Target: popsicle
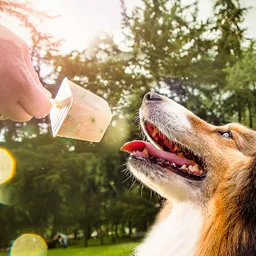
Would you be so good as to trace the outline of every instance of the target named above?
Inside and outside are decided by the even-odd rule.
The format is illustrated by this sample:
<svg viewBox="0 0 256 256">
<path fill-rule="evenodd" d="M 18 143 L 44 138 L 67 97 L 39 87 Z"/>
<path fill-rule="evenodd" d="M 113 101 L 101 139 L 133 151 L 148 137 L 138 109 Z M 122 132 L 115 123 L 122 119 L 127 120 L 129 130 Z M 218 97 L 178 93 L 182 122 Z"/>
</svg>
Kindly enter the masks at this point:
<svg viewBox="0 0 256 256">
<path fill-rule="evenodd" d="M 98 142 L 102 139 L 111 121 L 112 117 L 110 108 L 107 102 L 102 98 L 79 86 L 65 78 L 62 83 L 56 97 L 53 101 L 53 106 L 50 115 L 53 137 L 57 136 L 87 141 Z"/>
</svg>

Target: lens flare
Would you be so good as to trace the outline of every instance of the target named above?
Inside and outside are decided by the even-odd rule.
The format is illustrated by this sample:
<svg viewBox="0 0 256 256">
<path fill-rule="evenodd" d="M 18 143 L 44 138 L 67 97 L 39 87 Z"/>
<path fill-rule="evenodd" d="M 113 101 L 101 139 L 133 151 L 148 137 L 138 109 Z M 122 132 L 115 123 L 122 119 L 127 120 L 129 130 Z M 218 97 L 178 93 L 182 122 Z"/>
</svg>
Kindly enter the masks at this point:
<svg viewBox="0 0 256 256">
<path fill-rule="evenodd" d="M 0 184 L 1 184 L 8 181 L 9 180 L 14 176 L 15 169 L 16 167 L 16 163 L 15 159 L 12 155 L 7 149 L 1 148 L 0 149 Z"/>
<path fill-rule="evenodd" d="M 13 243 L 10 254 L 12 256 L 46 256 L 47 254 L 47 246 L 45 242 L 39 235 L 31 234 L 25 234 L 21 236 Z"/>
</svg>

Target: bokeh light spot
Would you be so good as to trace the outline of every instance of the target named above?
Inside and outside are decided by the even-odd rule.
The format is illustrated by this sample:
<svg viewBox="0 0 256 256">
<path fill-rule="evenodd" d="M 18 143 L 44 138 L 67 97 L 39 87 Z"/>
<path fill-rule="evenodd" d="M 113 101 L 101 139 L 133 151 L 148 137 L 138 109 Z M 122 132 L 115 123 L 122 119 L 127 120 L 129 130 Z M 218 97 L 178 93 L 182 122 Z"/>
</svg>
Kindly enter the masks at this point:
<svg viewBox="0 0 256 256">
<path fill-rule="evenodd" d="M 1 184 L 8 181 L 9 180 L 14 176 L 16 166 L 16 162 L 14 157 L 12 155 L 7 149 L 1 148 L 0 149 L 0 184 Z"/>
<path fill-rule="evenodd" d="M 47 254 L 47 246 L 45 242 L 39 235 L 31 234 L 25 234 L 21 236 L 13 243 L 13 244 L 10 255 L 13 256 L 46 256 Z"/>
</svg>

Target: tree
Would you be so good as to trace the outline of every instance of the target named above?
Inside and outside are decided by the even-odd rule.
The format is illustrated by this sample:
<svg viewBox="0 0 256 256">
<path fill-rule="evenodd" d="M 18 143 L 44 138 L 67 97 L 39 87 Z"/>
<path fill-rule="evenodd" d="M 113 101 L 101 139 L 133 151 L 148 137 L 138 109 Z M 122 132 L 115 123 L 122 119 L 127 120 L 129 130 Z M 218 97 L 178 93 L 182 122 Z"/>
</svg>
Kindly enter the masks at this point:
<svg viewBox="0 0 256 256">
<path fill-rule="evenodd" d="M 62 40 L 57 40 L 53 38 L 50 34 L 42 32 L 40 30 L 38 27 L 38 21 L 43 22 L 44 19 L 52 19 L 58 16 L 53 16 L 46 13 L 35 10 L 32 6 L 30 2 L 22 3 L 17 2 L 19 1 L 0 0 L 0 12 L 7 14 L 19 20 L 22 26 L 23 26 L 30 32 L 31 38 L 31 54 L 33 63 L 42 83 L 43 79 L 41 72 L 41 67 L 47 62 L 48 66 L 50 64 L 49 60 L 45 57 L 51 55 L 58 53 L 58 48 Z"/>
<path fill-rule="evenodd" d="M 256 53 L 255 48 L 252 44 L 251 47 L 243 52 L 241 59 L 239 59 L 233 67 L 229 67 L 225 70 L 227 74 L 227 86 L 225 87 L 227 95 L 227 100 L 229 108 L 227 108 L 228 112 L 234 115 L 236 114 L 238 121 L 244 123 L 248 125 L 252 128 L 255 122 L 255 109 L 254 107 L 256 103 L 256 78 L 255 74 L 256 70 L 256 60 L 255 62 Z"/>
<path fill-rule="evenodd" d="M 56 16 L 49 15 L 44 12 L 41 12 L 34 9 L 29 1 L 25 3 L 21 3 L 18 1 L 0 0 L 0 14 L 4 13 L 13 17 L 17 19 L 23 27 L 24 27 L 30 32 L 31 42 L 30 53 L 31 51 L 31 59 L 37 73 L 41 82 L 46 88 L 52 92 L 55 92 L 52 87 L 47 84 L 47 80 L 51 74 L 48 74 L 45 77 L 41 71 L 41 68 L 46 66 L 51 67 L 51 57 L 59 53 L 59 47 L 62 41 L 54 39 L 50 34 L 40 31 L 38 24 L 38 21 L 41 22 L 45 19 L 52 19 L 58 17 Z M 9 141 L 16 137 L 17 137 L 16 128 L 20 126 L 20 124 L 16 124 L 7 120 L 0 122 L 0 128 L 4 128 L 6 134 L 5 138 Z M 37 120 L 33 119 L 31 123 L 37 125 L 41 123 L 46 123 L 49 121 L 45 118 L 41 120 Z"/>
<path fill-rule="evenodd" d="M 103 233 L 110 233 L 116 239 L 124 234 L 124 228 L 128 227 L 131 236 L 133 228 L 144 231 L 151 225 L 159 208 L 161 199 L 156 196 L 151 197 L 150 191 L 134 184 L 134 180 L 125 177 L 122 173 L 127 156 L 118 150 L 124 142 L 139 137 L 139 132 L 133 120 L 140 105 L 144 94 L 151 89 L 173 98 L 206 120 L 218 124 L 237 119 L 251 126 L 255 124 L 255 57 L 255 48 L 242 46 L 246 40 L 241 25 L 246 10 L 240 7 L 238 1 L 216 1 L 214 19 L 203 22 L 198 19 L 198 4 L 182 5 L 181 1 L 153 0 L 141 0 L 142 6 L 135 9 L 129 17 L 126 12 L 125 2 L 121 0 L 125 41 L 123 45 L 116 45 L 111 35 L 106 35 L 99 39 L 88 49 L 63 55 L 57 49 L 51 38 L 36 32 L 33 41 L 33 60 L 39 74 L 43 64 L 53 68 L 50 78 L 59 85 L 65 75 L 71 80 L 105 98 L 111 105 L 114 116 L 113 120 L 102 142 L 97 144 L 61 138 L 52 138 L 48 130 L 47 120 L 43 120 L 35 124 L 14 124 L 1 121 L 3 141 L 1 146 L 11 149 L 16 158 L 18 166 L 14 180 L 0 188 L 7 189 L 15 200 L 13 206 L 1 206 L 0 221 L 4 236 L 0 231 L 0 243 L 5 243 L 23 231 L 38 232 L 46 237 L 57 231 L 70 232 L 81 229 L 85 232 L 85 246 L 92 230 L 98 230 L 103 244 Z M 46 82 L 47 77 L 41 77 L 42 82 Z M 209 35 L 209 31 L 215 35 L 212 39 Z"/>
<path fill-rule="evenodd" d="M 216 0 L 214 7 L 214 16 L 210 24 L 209 30 L 215 35 L 213 39 L 213 47 L 211 51 L 212 62 L 209 67 L 205 77 L 204 74 L 202 82 L 204 85 L 204 89 L 207 100 L 203 103 L 208 105 L 208 112 L 211 112 L 210 116 L 206 119 L 217 124 L 222 124 L 234 120 L 234 116 L 228 116 L 226 112 L 226 101 L 225 86 L 227 85 L 225 69 L 228 64 L 231 68 L 241 56 L 242 52 L 242 44 L 246 42 L 245 33 L 246 29 L 242 28 L 242 23 L 247 12 L 248 8 L 241 7 L 239 0 L 234 0 L 222 1 Z M 205 69 L 202 70 L 204 73 Z"/>
</svg>

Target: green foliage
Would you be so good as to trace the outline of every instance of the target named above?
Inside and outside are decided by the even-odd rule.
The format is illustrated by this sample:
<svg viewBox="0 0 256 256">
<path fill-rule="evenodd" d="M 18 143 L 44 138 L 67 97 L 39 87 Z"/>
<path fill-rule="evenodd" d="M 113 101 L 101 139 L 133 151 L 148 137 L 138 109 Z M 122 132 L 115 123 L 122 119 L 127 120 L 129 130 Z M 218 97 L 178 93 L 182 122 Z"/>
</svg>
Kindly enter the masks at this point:
<svg viewBox="0 0 256 256">
<path fill-rule="evenodd" d="M 3 246 L 23 232 L 36 232 L 48 238 L 58 231 L 71 233 L 82 229 L 85 235 L 85 246 L 92 231 L 98 230 L 103 244 L 103 235 L 110 234 L 114 242 L 120 236 L 127 236 L 123 230 L 128 227 L 130 236 L 132 230 L 145 231 L 151 225 L 162 201 L 146 189 L 141 189 L 129 175 L 124 183 L 126 176 L 123 172 L 126 155 L 118 150 L 126 140 L 134 139 L 140 136 L 134 120 L 144 94 L 151 89 L 173 98 L 206 120 L 215 124 L 238 121 L 253 127 L 255 123 L 256 79 L 255 49 L 252 40 L 247 40 L 241 24 L 244 19 L 247 9 L 240 6 L 239 0 L 215 1 L 214 17 L 204 22 L 198 19 L 198 3 L 182 6 L 181 1 L 153 0 L 141 0 L 141 5 L 135 9 L 131 16 L 126 15 L 125 1 L 121 0 L 123 20 L 123 34 L 125 39 L 122 45 L 117 45 L 111 35 L 106 35 L 96 41 L 90 48 L 83 51 L 74 51 L 66 55 L 56 52 L 58 45 L 42 37 L 38 45 L 34 41 L 35 56 L 34 62 L 39 72 L 43 62 L 54 68 L 50 76 L 58 85 L 65 77 L 107 99 L 113 110 L 114 118 L 101 144 L 93 144 L 86 142 L 51 137 L 47 120 L 33 121 L 29 124 L 22 125 L 4 121 L 0 123 L 4 139 L 1 146 L 8 148 L 12 151 L 17 161 L 17 170 L 13 180 L 0 188 L 6 192 L 12 204 L 8 206 L 1 205 L 0 218 L 1 227 L 0 238 L 0 245 Z M 37 54 L 41 48 L 47 53 L 43 55 Z"/>
<path fill-rule="evenodd" d="M 63 253 L 63 249 L 49 251 L 49 256 L 61 256 L 70 255 L 74 256 L 84 254 L 84 255 L 93 256 L 129 256 L 134 248 L 139 244 L 135 243 L 128 243 L 126 244 L 122 244 L 109 246 L 97 247 L 90 247 L 85 249 L 77 248 L 68 248 L 65 253 L 64 251 Z"/>
<path fill-rule="evenodd" d="M 93 246 L 95 247 L 81 248 L 69 247 L 66 249 L 59 249 L 49 250 L 47 255 L 50 256 L 71 256 L 69 255 L 75 256 L 79 256 L 83 255 L 90 256 L 129 256 L 134 248 L 139 244 L 137 243 L 123 243 L 125 244 L 111 245 L 100 247 Z M 0 256 L 7 256 L 7 254 L 5 253 L 0 253 Z"/>
<path fill-rule="evenodd" d="M 255 121 L 255 115 L 256 93 L 256 58 L 256 52 L 253 46 L 251 48 L 244 52 L 242 56 L 236 63 L 233 67 L 229 67 L 226 69 L 227 77 L 227 84 L 225 88 L 228 93 L 227 100 L 230 104 L 227 110 L 234 115 L 238 115 L 238 121 L 242 122 L 250 127 L 254 127 Z"/>
</svg>

